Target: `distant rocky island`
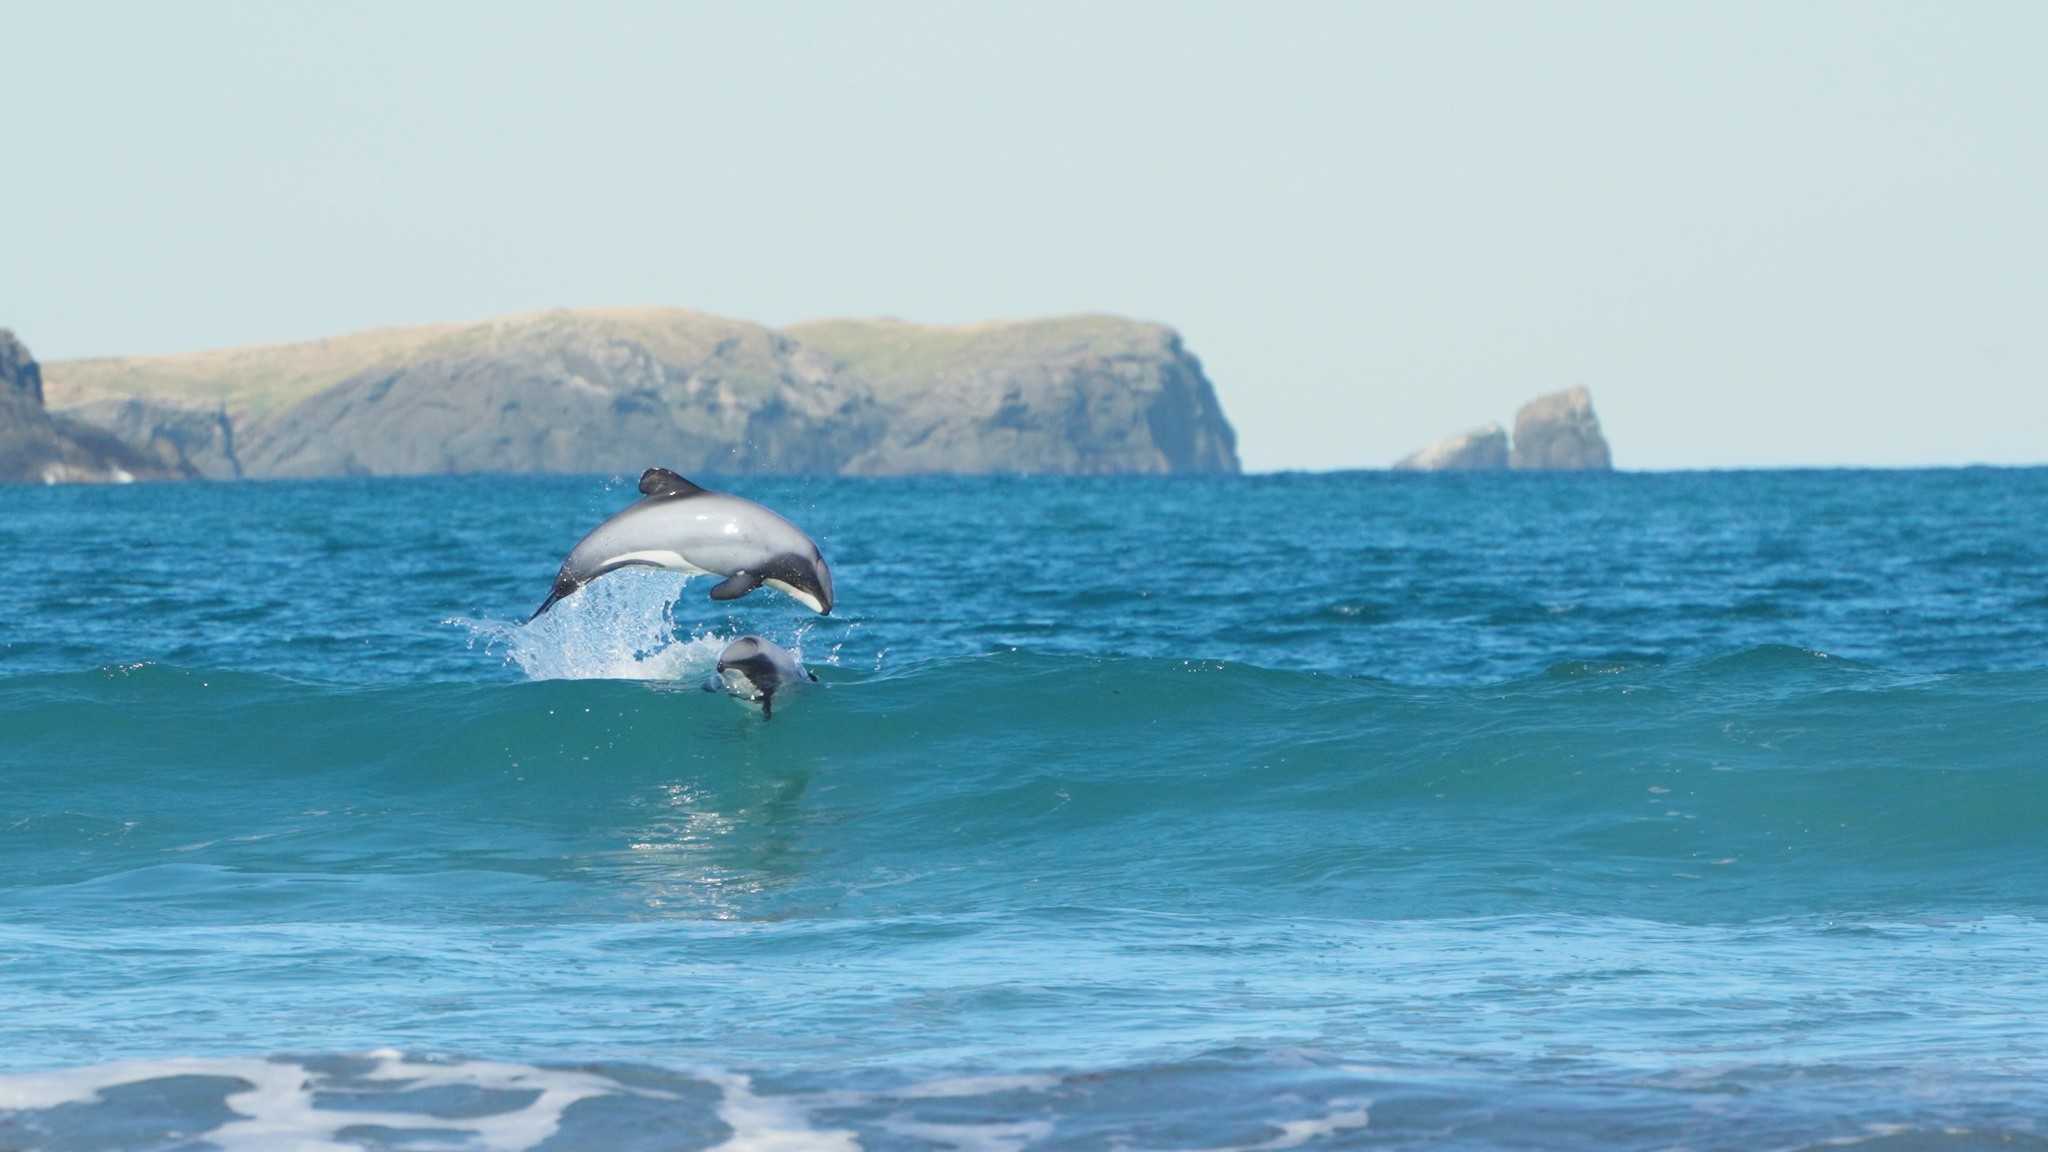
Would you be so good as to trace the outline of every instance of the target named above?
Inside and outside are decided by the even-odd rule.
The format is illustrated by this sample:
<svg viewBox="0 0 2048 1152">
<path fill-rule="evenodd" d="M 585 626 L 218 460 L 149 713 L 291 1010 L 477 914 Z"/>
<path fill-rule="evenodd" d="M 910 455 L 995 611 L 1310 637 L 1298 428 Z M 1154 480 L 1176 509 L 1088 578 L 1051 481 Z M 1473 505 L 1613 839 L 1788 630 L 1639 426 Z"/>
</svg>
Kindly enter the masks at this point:
<svg viewBox="0 0 2048 1152">
<path fill-rule="evenodd" d="M 674 308 L 539 311 L 477 323 L 374 330 L 319 340 L 183 354 L 34 363 L 21 343 L 0 330 L 0 480 L 32 481 L 421 475 L 490 472 L 635 473 L 651 462 L 704 474 L 1207 473 L 1239 471 L 1235 435 L 1199 362 L 1168 327 L 1102 315 L 940 327 L 895 321 L 823 320 L 779 329 Z"/>
<path fill-rule="evenodd" d="M 1481 471 L 1486 470 L 1609 471 L 1613 468 L 1610 450 L 1593 409 L 1588 389 L 1578 387 L 1538 397 L 1521 408 L 1515 419 L 1513 437 L 1497 423 L 1439 440 L 1395 463 L 1394 469 L 1404 471 Z"/>
</svg>

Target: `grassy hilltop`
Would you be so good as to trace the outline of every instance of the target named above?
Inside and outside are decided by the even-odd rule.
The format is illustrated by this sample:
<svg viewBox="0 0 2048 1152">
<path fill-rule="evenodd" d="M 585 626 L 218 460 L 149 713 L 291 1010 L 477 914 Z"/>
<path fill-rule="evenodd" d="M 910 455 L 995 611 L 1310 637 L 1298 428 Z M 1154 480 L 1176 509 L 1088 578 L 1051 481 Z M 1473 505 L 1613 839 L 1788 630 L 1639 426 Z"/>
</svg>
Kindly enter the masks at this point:
<svg viewBox="0 0 2048 1152">
<path fill-rule="evenodd" d="M 1158 472 L 1236 470 L 1233 434 L 1201 369 L 1170 328 L 1103 315 L 934 327 L 898 321 L 819 320 L 780 329 L 675 308 L 639 307 L 528 312 L 475 323 L 379 329 L 328 338 L 181 354 L 60 361 L 43 366 L 49 405 L 163 452 L 178 435 L 156 412 L 190 422 L 194 407 L 216 408 L 232 429 L 231 474 L 307 475 L 501 471 L 614 471 L 659 458 L 711 472 Z"/>
</svg>

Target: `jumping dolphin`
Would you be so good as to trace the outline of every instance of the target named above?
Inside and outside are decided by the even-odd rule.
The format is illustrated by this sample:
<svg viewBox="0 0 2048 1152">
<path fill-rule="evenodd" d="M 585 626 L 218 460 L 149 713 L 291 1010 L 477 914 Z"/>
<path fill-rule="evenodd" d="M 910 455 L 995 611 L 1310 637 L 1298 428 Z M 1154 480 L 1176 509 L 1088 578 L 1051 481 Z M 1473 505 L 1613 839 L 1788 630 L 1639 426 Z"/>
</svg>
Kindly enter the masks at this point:
<svg viewBox="0 0 2048 1152">
<path fill-rule="evenodd" d="M 764 583 L 780 589 L 818 613 L 829 614 L 833 601 L 831 573 L 813 540 L 786 519 L 756 502 L 702 488 L 667 468 L 649 468 L 638 481 L 645 498 L 606 519 L 579 542 L 565 559 L 548 598 L 528 621 L 536 619 L 557 602 L 603 574 L 628 566 L 647 566 L 688 573 L 705 573 L 727 577 L 709 591 L 717 602 L 739 598 Z"/>
<path fill-rule="evenodd" d="M 818 680 L 788 650 L 759 636 L 747 635 L 733 642 L 721 654 L 717 663 L 718 678 L 722 687 L 730 694 L 742 700 L 757 700 L 762 706 L 764 719 L 772 718 L 773 702 L 777 694 L 795 685 Z"/>
</svg>

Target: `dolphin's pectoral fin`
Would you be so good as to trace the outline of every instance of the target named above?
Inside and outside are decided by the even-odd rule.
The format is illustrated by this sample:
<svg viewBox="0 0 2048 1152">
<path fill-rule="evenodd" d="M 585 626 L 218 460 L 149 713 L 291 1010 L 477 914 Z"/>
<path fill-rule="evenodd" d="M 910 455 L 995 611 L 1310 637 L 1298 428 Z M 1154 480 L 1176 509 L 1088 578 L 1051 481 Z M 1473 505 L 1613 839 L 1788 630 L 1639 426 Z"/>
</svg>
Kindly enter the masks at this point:
<svg viewBox="0 0 2048 1152">
<path fill-rule="evenodd" d="M 672 470 L 657 467 L 647 469 L 641 476 L 638 486 L 639 491 L 645 496 L 684 496 L 707 491 L 701 487 L 691 482 Z"/>
<path fill-rule="evenodd" d="M 742 572 L 734 575 L 711 588 L 709 594 L 714 601 L 725 601 L 739 598 L 758 588 L 764 579 L 761 575 Z"/>
<path fill-rule="evenodd" d="M 815 672 L 806 669 L 806 674 L 811 682 L 818 682 L 818 678 Z"/>
</svg>

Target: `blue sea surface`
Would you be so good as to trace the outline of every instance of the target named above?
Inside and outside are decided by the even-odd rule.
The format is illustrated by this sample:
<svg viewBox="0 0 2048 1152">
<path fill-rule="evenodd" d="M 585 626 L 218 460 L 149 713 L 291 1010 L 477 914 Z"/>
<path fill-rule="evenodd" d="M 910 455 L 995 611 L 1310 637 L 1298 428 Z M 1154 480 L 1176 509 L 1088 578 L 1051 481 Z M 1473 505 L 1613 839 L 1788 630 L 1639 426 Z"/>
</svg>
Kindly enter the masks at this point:
<svg viewBox="0 0 2048 1152">
<path fill-rule="evenodd" d="M 839 604 L 821 619 L 772 590 L 714 604 L 706 579 L 624 570 L 523 626 L 579 535 L 636 497 L 629 477 L 488 477 L 0 490 L 0 1149 L 1050 1150 L 2048 1148 L 2048 470 L 1686 474 L 1349 474 L 1195 478 L 730 479 L 719 485 L 776 507 L 816 536 L 833 567 Z M 704 685 L 722 645 L 749 631 L 798 649 L 822 682 L 762 713 Z"/>
</svg>

